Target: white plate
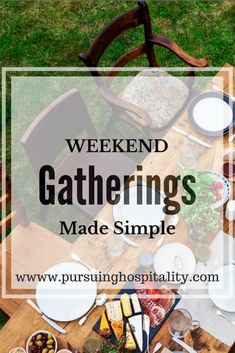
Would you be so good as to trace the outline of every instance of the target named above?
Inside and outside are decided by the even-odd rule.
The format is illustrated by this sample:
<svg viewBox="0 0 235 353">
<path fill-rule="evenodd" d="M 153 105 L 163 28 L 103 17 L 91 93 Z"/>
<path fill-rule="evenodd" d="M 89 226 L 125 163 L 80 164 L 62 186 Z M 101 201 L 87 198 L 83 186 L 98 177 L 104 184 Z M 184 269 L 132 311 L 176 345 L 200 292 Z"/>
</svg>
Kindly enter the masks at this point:
<svg viewBox="0 0 235 353">
<path fill-rule="evenodd" d="M 147 225 L 145 226 L 154 225 L 160 225 L 160 223 L 165 217 L 163 210 L 164 204 L 162 195 L 160 195 L 160 204 L 155 204 L 155 195 L 156 191 L 152 189 L 147 187 L 146 185 L 142 185 L 142 192 L 143 198 L 141 204 L 137 204 L 137 193 L 140 192 L 138 186 L 134 186 L 129 188 L 129 194 L 130 192 L 129 200 L 129 204 L 124 204 L 124 196 L 125 190 L 120 195 L 120 200 L 113 207 L 113 214 L 115 221 L 119 221 L 126 222 L 127 219 L 130 225 Z M 147 204 L 147 188 L 152 194 L 152 204 Z"/>
<path fill-rule="evenodd" d="M 193 111 L 195 123 L 200 127 L 205 130 L 213 132 L 217 132 L 222 130 L 226 128 L 231 124 L 233 119 L 233 115 L 231 107 L 227 103 L 221 99 L 216 97 L 207 97 L 200 100 L 195 106 Z"/>
<path fill-rule="evenodd" d="M 208 287 L 209 296 L 216 306 L 222 310 L 230 312 L 235 312 L 235 265 L 227 265 L 229 266 L 222 267 L 213 272 L 219 276 L 219 282 L 209 282 Z"/>
<path fill-rule="evenodd" d="M 196 264 L 195 256 L 191 250 L 186 245 L 179 243 L 173 242 L 163 246 L 156 252 L 154 260 L 154 269 L 157 274 L 162 274 L 166 276 L 168 273 L 177 272 L 180 274 L 186 274 L 190 276 L 193 274 Z M 171 283 L 177 283 L 172 281 L 171 281 Z"/>
<path fill-rule="evenodd" d="M 217 92 L 206 92 L 194 97 L 190 104 L 188 108 L 188 116 L 191 123 L 196 130 L 203 134 L 211 136 L 217 136 L 222 135 L 228 132 L 229 128 L 232 128 L 234 123 L 234 103 L 232 103 L 227 95 Z"/>
<path fill-rule="evenodd" d="M 70 281 L 63 285 L 60 280 L 62 275 L 67 275 L 90 274 L 90 271 L 83 265 L 75 263 L 61 263 L 49 269 L 45 274 L 57 275 L 58 281 L 51 281 L 47 278 L 44 282 L 39 282 L 36 291 L 36 297 L 38 305 L 44 314 L 52 319 L 59 321 L 70 321 L 78 318 L 85 314 L 91 307 L 95 300 L 97 292 L 97 283 L 91 281 L 85 282 L 84 280 L 75 282 Z"/>
</svg>

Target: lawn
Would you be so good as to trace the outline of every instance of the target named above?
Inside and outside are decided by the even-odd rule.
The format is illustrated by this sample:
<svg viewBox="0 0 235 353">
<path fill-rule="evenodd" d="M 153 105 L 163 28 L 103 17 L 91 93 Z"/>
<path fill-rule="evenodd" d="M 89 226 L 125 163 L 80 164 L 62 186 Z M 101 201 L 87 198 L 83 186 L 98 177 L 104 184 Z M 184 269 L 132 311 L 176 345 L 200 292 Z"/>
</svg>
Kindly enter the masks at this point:
<svg viewBox="0 0 235 353">
<path fill-rule="evenodd" d="M 10 66 L 78 66 L 82 65 L 78 58 L 79 52 L 86 51 L 98 32 L 111 20 L 136 5 L 136 1 L 128 0 L 106 0 L 40 1 L 0 0 L 1 27 L 0 32 L 1 41 L 0 56 L 1 67 Z M 186 0 L 161 0 L 155 1 L 148 1 L 152 18 L 153 32 L 165 34 L 175 41 L 193 56 L 209 58 L 209 65 L 219 67 L 226 63 L 234 64 L 234 24 L 235 8 L 233 0 L 216 1 Z M 143 28 L 137 28 L 117 39 L 109 49 L 100 65 L 110 66 L 117 58 L 131 47 L 137 46 L 143 39 Z M 166 50 L 158 48 L 157 53 L 158 61 L 161 66 L 170 66 L 181 65 L 179 59 Z M 0 313 L 0 325 L 5 322 L 6 316 Z M 146 64 L 142 57 L 135 65 L 141 66 Z M 8 132 L 10 129 L 10 116 L 8 116 Z"/>
<path fill-rule="evenodd" d="M 1 51 L 0 60 L 1 66 L 77 66 L 82 65 L 78 58 L 79 52 L 87 49 L 99 31 L 113 18 L 136 5 L 136 1 L 128 0 L 97 0 L 69 1 L 65 0 L 55 1 L 8 1 L 0 0 L 0 12 L 2 16 L 0 33 L 1 39 Z M 154 33 L 163 33 L 170 37 L 177 42 L 186 50 L 194 56 L 208 57 L 210 66 L 222 66 L 225 62 L 234 63 L 234 22 L 235 8 L 232 0 L 216 1 L 192 1 L 169 1 L 165 0 L 153 1 L 148 1 L 151 13 Z M 139 43 L 143 36 L 142 29 L 140 28 L 125 35 L 114 44 L 102 64 L 109 65 L 122 53 L 130 47 Z M 164 66 L 170 66 L 179 63 L 168 51 L 164 49 L 160 54 L 160 63 Z"/>
</svg>

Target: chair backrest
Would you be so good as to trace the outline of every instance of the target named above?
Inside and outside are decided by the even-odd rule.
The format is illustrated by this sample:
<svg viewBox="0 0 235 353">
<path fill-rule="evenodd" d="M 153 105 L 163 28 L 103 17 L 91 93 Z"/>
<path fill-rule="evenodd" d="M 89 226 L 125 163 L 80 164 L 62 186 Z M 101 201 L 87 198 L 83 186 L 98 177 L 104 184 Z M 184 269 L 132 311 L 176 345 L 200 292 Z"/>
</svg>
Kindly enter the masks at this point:
<svg viewBox="0 0 235 353">
<path fill-rule="evenodd" d="M 149 66 L 153 67 L 157 66 L 156 59 L 153 46 L 149 41 L 149 39 L 152 35 L 152 30 L 150 16 L 148 6 L 144 0 L 138 0 L 138 7 L 131 10 L 116 18 L 103 29 L 96 38 L 95 40 L 86 53 L 80 53 L 79 57 L 84 63 L 88 67 L 98 67 L 100 58 L 107 48 L 114 40 L 125 32 L 138 26 L 144 26 L 145 42 L 134 48 L 122 56 L 114 63 L 113 67 L 121 67 L 125 65 L 129 62 L 135 59 L 142 54 L 146 54 L 149 62 Z M 96 71 L 92 70 L 91 74 L 95 76 L 100 74 Z M 114 76 L 116 71 L 111 71 L 109 75 Z"/>
<path fill-rule="evenodd" d="M 88 136 L 95 139 L 97 136 L 96 131 L 84 102 L 79 91 L 74 88 L 64 94 L 51 103 L 47 108 L 43 110 L 31 124 L 22 137 L 21 142 L 32 165 L 36 171 L 44 164 L 51 164 L 57 157 L 60 153 L 67 145 L 65 138 L 76 138 L 80 133 L 87 132 Z"/>
<path fill-rule="evenodd" d="M 15 189 L 13 191 L 12 188 L 11 181 L 10 177 L 5 174 L 2 169 L 2 164 L 0 161 L 0 175 L 3 177 L 0 181 L 0 186 L 2 190 L 2 182 L 5 178 L 5 194 L 2 193 L 0 200 L 0 212 L 3 216 L 3 207 L 7 210 L 4 218 L 2 217 L 0 221 L 0 244 L 3 239 L 3 228 L 7 236 L 12 230 L 12 223 L 16 224 L 17 222 L 25 227 L 28 223 L 28 219 L 24 209 L 19 199 Z M 11 202 L 12 198 L 12 194 L 14 198 L 14 209 L 12 209 L 12 204 Z"/>
</svg>

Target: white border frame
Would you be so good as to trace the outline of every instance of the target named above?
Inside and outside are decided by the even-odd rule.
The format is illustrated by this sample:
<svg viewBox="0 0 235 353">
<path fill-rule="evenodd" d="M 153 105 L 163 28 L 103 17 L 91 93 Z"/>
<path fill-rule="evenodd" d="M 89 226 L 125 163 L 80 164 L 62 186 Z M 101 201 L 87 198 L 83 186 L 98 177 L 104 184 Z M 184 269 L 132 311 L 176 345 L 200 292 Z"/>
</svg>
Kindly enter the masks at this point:
<svg viewBox="0 0 235 353">
<path fill-rule="evenodd" d="M 138 67 L 93 67 L 89 68 L 85 67 L 3 67 L 2 70 L 2 194 L 6 194 L 6 181 L 4 177 L 6 169 L 6 77 L 8 72 L 86 72 L 90 75 L 89 71 L 99 71 L 104 72 L 115 71 L 138 72 L 142 70 L 146 70 L 150 71 L 154 68 Z M 4 299 L 20 299 L 35 298 L 35 295 L 13 294 L 10 295 L 6 293 L 6 242 L 4 241 L 6 237 L 6 229 L 5 224 L 3 224 L 2 231 L 2 242 L 1 246 L 2 264 L 1 279 L 2 277 L 2 288 L 1 297 Z M 210 67 L 202 68 L 180 67 L 161 67 L 162 70 L 177 72 L 187 72 L 191 71 L 198 72 L 216 72 L 221 71 L 228 72 L 229 79 L 228 86 L 228 92 L 233 95 L 233 67 Z M 5 218 L 6 214 L 6 203 L 3 199 L 2 208 L 2 218 Z M 204 299 L 209 297 L 207 295 L 190 295 L 190 298 Z M 229 222 L 229 234 L 233 234 L 233 222 Z M 229 256 L 232 261 L 233 254 L 232 249 L 229 249 Z M 230 130 L 229 135 L 230 137 L 234 131 Z M 232 186 L 232 192 L 233 190 L 233 184 Z"/>
</svg>

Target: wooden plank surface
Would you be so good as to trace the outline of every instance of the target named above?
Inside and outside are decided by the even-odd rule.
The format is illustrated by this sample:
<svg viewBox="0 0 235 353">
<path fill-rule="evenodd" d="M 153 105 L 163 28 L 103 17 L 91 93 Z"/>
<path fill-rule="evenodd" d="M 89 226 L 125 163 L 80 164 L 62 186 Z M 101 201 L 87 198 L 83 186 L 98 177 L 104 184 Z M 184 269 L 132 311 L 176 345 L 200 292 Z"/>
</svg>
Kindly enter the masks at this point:
<svg viewBox="0 0 235 353">
<path fill-rule="evenodd" d="M 6 353 L 12 348 L 22 341 L 22 337 L 27 338 L 32 332 L 42 329 L 47 329 L 55 334 L 53 329 L 45 323 L 39 315 L 28 306 L 25 302 L 0 331 L 0 342 L 4 342 L 0 346 L 0 353 Z M 98 260 L 101 267 L 104 271 L 119 269 L 119 264 L 115 264 L 115 259 L 109 263 L 110 269 L 106 265 L 106 254 L 103 237 L 96 239 L 96 248 L 94 248 L 94 243 L 86 244 L 84 238 L 80 237 L 75 243 L 64 250 L 64 256 L 67 257 L 70 251 L 77 253 L 82 257 L 86 258 L 89 252 L 93 251 L 93 254 L 90 265 L 95 266 Z M 89 316 L 83 327 L 78 327 L 77 320 L 72 322 L 66 323 L 64 325 L 67 331 L 66 335 L 60 334 L 59 337 L 68 342 L 75 348 L 80 348 L 87 337 L 97 335 L 92 331 L 92 327 L 101 314 L 102 308 L 96 308 Z M 198 353 L 215 353 L 213 352 L 226 353 L 229 351 L 229 347 L 218 340 L 202 329 L 198 329 L 188 334 L 185 338 L 185 342 L 194 347 Z M 177 161 L 174 157 L 174 148 L 182 141 L 182 136 L 173 131 L 169 131 L 167 139 L 175 141 L 170 147 L 168 152 L 163 156 L 158 158 L 158 166 L 162 163 L 168 153 L 169 162 L 164 171 L 165 175 L 170 174 L 171 170 L 178 170 Z M 150 349 L 151 353 L 157 341 L 161 341 L 165 346 L 172 350 L 181 350 L 179 346 L 172 341 L 168 329 L 168 322 L 166 321 L 151 343 Z M 216 148 L 216 140 L 209 139 L 213 146 L 210 150 L 202 150 L 201 156 L 199 162 L 201 167 L 208 168 L 207 158 L 204 157 L 206 152 L 212 161 Z M 111 205 L 107 205 L 101 212 L 96 219 L 102 218 L 111 223 L 113 222 Z M 133 249 L 127 246 L 125 254 L 127 260 L 127 270 L 130 271 L 137 267 L 135 262 L 131 262 Z M 188 123 L 185 112 L 180 118 L 180 126 L 187 131 L 192 130 Z M 153 156 L 149 155 L 143 163 L 146 169 L 152 167 Z M 54 237 L 50 237 L 46 241 L 50 249 Z M 19 260 L 22 255 L 19 238 L 18 246 L 20 247 L 19 254 Z M 228 223 L 225 219 L 224 230 L 228 230 Z M 147 242 L 146 249 L 152 246 L 151 242 Z M 185 226 L 182 222 L 180 226 L 181 231 Z M 227 146 L 227 137 L 225 136 L 224 141 Z M 193 134 L 200 136 L 193 129 Z M 176 234 L 176 239 L 181 234 Z M 156 172 L 160 168 L 156 166 Z M 29 261 L 35 261 L 31 257 Z M 35 258 L 39 261 L 38 257 Z"/>
<path fill-rule="evenodd" d="M 10 290 L 12 282 L 12 266 L 15 273 L 21 274 L 26 273 L 44 273 L 48 267 L 52 266 L 57 263 L 71 259 L 69 255 L 70 254 L 72 245 L 68 242 L 36 224 L 32 223 L 25 227 L 18 225 L 7 237 L 0 246 L 1 270 L 2 268 L 2 248 L 5 247 L 6 266 L 5 270 L 6 276 L 6 292 L 13 295 L 22 293 L 21 289 Z M 15 312 L 25 300 L 12 298 L 8 299 L 0 298 L 0 308 L 10 316 L 12 316 Z M 2 292 L 2 275 L 0 281 L 0 289 Z M 30 289 L 27 294 L 34 293 L 34 290 Z M 45 257 L 47 261 L 42 260 Z"/>
<path fill-rule="evenodd" d="M 161 155 L 157 157 L 157 162 L 154 168 L 154 172 L 161 175 L 162 178 L 167 175 L 174 173 L 176 176 L 176 171 L 181 169 L 178 166 L 178 161 L 175 157 L 175 150 L 182 141 L 182 136 L 171 130 L 170 130 L 165 137 L 169 141 L 174 141 L 174 143 L 169 145 L 168 150 Z M 216 352 L 225 353 L 229 351 L 229 347 L 216 339 L 203 329 L 199 329 L 194 331 L 193 331 L 185 337 L 184 341 L 196 349 L 197 353 L 203 353 Z M 187 114 L 183 113 L 179 120 L 175 125 L 177 125 L 185 131 L 190 132 L 212 145 L 212 149 L 199 148 L 200 156 L 197 162 L 201 169 L 209 170 L 213 168 L 217 143 L 221 141 L 221 137 L 217 138 L 208 138 L 203 135 L 203 139 L 189 124 L 187 118 Z M 150 350 L 151 352 L 157 341 L 161 341 L 167 348 L 174 350 L 182 350 L 177 344 L 173 342 L 168 330 L 167 320 L 150 345 Z M 89 335 L 97 335 L 89 329 L 94 325 L 101 313 L 101 309 L 98 308 L 91 314 L 82 328 L 79 328 L 79 339 L 82 344 Z M 132 273 L 136 269 L 137 263 L 130 261 L 135 258 L 133 255 L 134 249 L 129 247 L 126 251 L 125 258 L 130 260 L 126 262 L 126 271 Z M 102 218 L 112 225 L 113 223 L 112 208 L 108 204 L 97 217 L 98 220 Z M 67 338 L 73 345 L 76 344 L 76 337 L 74 333 L 77 329 L 77 322 L 72 322 L 67 325 L 66 329 L 68 329 Z M 174 240 L 177 241 L 177 237 L 182 243 L 182 234 L 184 234 L 187 245 L 192 246 L 187 241 L 186 225 L 182 222 L 179 228 L 177 225 L 177 231 Z M 143 169 L 146 170 L 151 169 L 153 174 L 153 165 L 151 165 L 155 157 L 150 153 L 143 162 Z M 228 230 L 228 222 L 225 218 L 224 223 L 224 231 Z M 151 242 L 147 242 L 146 249 L 151 250 L 152 245 Z M 75 242 L 75 247 L 79 247 L 80 239 Z M 120 264 L 116 263 L 116 270 L 120 269 Z M 224 138 L 225 145 L 227 146 L 227 135 Z M 115 265 L 112 269 L 115 273 Z M 164 164 L 164 171 L 162 171 L 162 167 Z M 167 166 L 164 160 L 168 161 Z M 141 245 L 141 251 L 143 251 L 143 247 Z"/>
<path fill-rule="evenodd" d="M 20 308 L 11 318 L 4 326 L 0 331 L 0 338 L 1 342 L 0 347 L 0 353 L 9 353 L 10 349 L 23 344 L 25 339 L 27 339 L 30 335 L 36 331 L 44 329 L 49 331 L 54 334 L 57 334 L 57 332 L 41 318 L 39 313 L 35 312 L 26 302 Z M 60 325 L 64 325 L 61 322 Z"/>
</svg>

